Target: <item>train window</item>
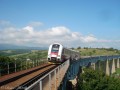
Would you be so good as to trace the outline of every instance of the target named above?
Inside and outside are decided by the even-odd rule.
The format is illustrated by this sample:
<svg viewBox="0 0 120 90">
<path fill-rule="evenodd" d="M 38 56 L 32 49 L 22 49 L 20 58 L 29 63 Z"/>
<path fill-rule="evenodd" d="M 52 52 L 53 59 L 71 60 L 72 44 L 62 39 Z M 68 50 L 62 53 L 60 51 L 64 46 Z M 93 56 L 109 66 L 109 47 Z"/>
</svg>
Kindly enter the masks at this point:
<svg viewBox="0 0 120 90">
<path fill-rule="evenodd" d="M 59 50 L 59 46 L 61 45 L 55 44 L 52 46 L 52 48 L 51 52 L 58 52 Z"/>
<path fill-rule="evenodd" d="M 63 55 L 65 53 L 65 49 L 63 49 L 62 52 Z"/>
<path fill-rule="evenodd" d="M 66 49 L 64 49 L 64 53 L 66 54 Z"/>
</svg>

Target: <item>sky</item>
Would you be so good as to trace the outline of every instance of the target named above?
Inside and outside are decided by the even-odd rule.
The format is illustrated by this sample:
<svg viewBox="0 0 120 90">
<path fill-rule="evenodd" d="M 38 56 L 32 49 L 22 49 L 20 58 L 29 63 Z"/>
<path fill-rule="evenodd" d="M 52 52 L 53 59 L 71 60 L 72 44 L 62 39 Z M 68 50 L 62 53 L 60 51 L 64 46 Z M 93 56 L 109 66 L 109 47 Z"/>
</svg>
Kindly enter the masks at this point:
<svg viewBox="0 0 120 90">
<path fill-rule="evenodd" d="M 0 0 L 0 44 L 10 44 L 26 46 L 35 46 L 39 47 L 48 46 L 52 43 L 56 43 L 54 42 L 60 43 L 67 47 L 87 47 L 102 48 L 100 47 L 108 48 L 112 47 L 118 49 L 120 49 L 120 0 Z"/>
</svg>

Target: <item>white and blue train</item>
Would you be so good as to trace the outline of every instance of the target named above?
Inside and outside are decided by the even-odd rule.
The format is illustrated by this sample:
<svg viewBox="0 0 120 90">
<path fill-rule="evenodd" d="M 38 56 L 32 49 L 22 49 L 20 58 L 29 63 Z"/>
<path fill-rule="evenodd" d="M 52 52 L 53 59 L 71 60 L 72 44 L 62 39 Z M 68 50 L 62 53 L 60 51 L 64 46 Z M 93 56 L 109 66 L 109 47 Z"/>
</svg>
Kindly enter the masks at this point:
<svg viewBox="0 0 120 90">
<path fill-rule="evenodd" d="M 48 58 L 48 62 L 59 63 L 61 63 L 69 59 L 70 60 L 75 60 L 79 59 L 80 53 L 71 49 L 66 48 L 62 45 L 58 43 L 54 43 L 49 46 L 48 55 L 47 60 Z"/>
</svg>

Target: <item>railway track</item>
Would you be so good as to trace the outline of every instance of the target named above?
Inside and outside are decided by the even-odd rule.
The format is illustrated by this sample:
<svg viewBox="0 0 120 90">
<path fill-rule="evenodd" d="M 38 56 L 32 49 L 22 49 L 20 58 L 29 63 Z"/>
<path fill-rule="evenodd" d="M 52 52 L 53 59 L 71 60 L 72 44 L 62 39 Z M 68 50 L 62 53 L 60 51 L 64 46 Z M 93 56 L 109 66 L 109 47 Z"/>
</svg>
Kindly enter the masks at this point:
<svg viewBox="0 0 120 90">
<path fill-rule="evenodd" d="M 27 87 L 33 83 L 41 77 L 47 73 L 51 70 L 58 66 L 59 65 L 48 64 L 44 64 L 44 65 L 33 68 L 26 70 L 22 71 L 12 74 L 4 76 L 0 78 L 0 90 L 14 90 L 12 89 L 17 90 L 15 89 L 19 90 L 23 89 L 26 87 Z"/>
</svg>

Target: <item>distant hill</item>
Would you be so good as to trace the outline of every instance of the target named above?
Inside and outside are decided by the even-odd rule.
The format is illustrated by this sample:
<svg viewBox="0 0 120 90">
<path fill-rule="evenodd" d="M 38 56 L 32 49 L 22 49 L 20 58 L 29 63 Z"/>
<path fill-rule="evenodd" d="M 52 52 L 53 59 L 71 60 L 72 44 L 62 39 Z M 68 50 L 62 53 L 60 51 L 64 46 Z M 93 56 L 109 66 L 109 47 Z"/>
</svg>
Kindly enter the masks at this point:
<svg viewBox="0 0 120 90">
<path fill-rule="evenodd" d="M 0 44 L 0 50 L 11 50 L 20 49 L 24 49 L 37 50 L 47 50 L 49 48 L 45 47 L 32 47 L 24 46 L 20 46 L 9 44 Z"/>
<path fill-rule="evenodd" d="M 80 52 L 81 56 L 96 56 L 99 55 L 97 56 L 102 55 L 120 55 L 120 50 L 115 49 L 111 48 L 78 48 L 80 49 L 75 49 Z"/>
</svg>

